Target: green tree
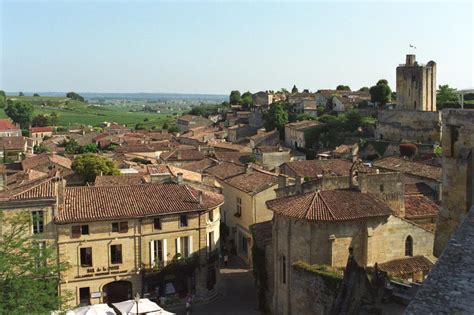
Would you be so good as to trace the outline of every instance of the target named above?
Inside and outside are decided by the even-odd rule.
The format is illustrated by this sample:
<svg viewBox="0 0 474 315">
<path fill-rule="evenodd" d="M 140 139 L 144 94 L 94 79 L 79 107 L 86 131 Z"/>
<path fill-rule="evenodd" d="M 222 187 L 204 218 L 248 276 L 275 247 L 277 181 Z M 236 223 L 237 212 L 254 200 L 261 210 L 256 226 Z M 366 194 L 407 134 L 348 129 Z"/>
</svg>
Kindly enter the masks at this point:
<svg viewBox="0 0 474 315">
<path fill-rule="evenodd" d="M 168 128 L 168 132 L 173 133 L 181 132 L 180 131 L 180 130 L 178 126 L 174 124 L 170 125 Z"/>
<path fill-rule="evenodd" d="M 22 102 L 15 102 L 11 103 L 5 108 L 5 112 L 7 116 L 11 118 L 14 122 L 20 124 L 21 129 L 27 129 L 31 121 L 31 117 L 33 112 L 33 107 L 31 104 Z"/>
<path fill-rule="evenodd" d="M 97 144 L 93 143 L 90 143 L 83 146 L 79 146 L 76 153 L 81 153 L 79 154 L 88 153 L 96 153 L 98 152 L 98 148 Z"/>
<path fill-rule="evenodd" d="M 236 105 L 240 104 L 241 100 L 241 95 L 240 91 L 236 90 L 232 90 L 234 91 L 231 91 L 229 99 L 229 103 L 232 105 Z"/>
<path fill-rule="evenodd" d="M 7 104 L 7 100 L 6 93 L 2 90 L 0 90 L 0 108 L 4 108 Z"/>
<path fill-rule="evenodd" d="M 314 120 L 318 119 L 314 116 L 310 114 L 306 113 L 302 113 L 298 115 L 297 114 L 297 119 L 298 121 L 309 120 Z"/>
<path fill-rule="evenodd" d="M 350 87 L 346 85 L 338 85 L 336 88 L 336 90 L 343 91 L 351 91 Z"/>
<path fill-rule="evenodd" d="M 79 101 L 83 102 L 85 101 L 84 97 L 83 97 L 78 94 L 74 92 L 68 92 L 66 95 L 67 98 L 71 98 L 70 99 Z"/>
<path fill-rule="evenodd" d="M 169 124 L 166 122 L 162 125 L 162 129 L 165 130 L 167 130 L 169 128 Z"/>
<path fill-rule="evenodd" d="M 42 143 L 40 144 L 33 145 L 35 146 L 33 148 L 34 154 L 39 154 L 49 152 L 49 149 Z"/>
<path fill-rule="evenodd" d="M 25 231 L 31 230 L 31 213 L 25 211 L 10 217 L 0 218 L 2 225 L 2 238 L 0 238 L 0 314 L 48 314 L 53 310 L 58 310 L 70 297 L 70 293 L 59 298 L 57 290 L 61 272 L 65 271 L 70 267 L 65 263 L 57 263 L 55 248 L 49 242 L 45 242 L 35 237 L 30 237 Z"/>
<path fill-rule="evenodd" d="M 367 87 L 363 87 L 359 89 L 359 92 L 369 92 L 369 88 Z"/>
<path fill-rule="evenodd" d="M 298 93 L 298 87 L 297 89 L 296 85 L 294 85 L 291 91 L 292 94 L 297 93 Z"/>
<path fill-rule="evenodd" d="M 46 115 L 41 114 L 34 117 L 31 123 L 33 127 L 44 127 L 49 125 L 50 123 L 50 117 Z"/>
<path fill-rule="evenodd" d="M 378 81 L 376 85 L 371 87 L 369 91 L 371 96 L 371 101 L 377 103 L 382 106 L 388 103 L 391 99 L 391 94 L 392 92 L 388 84 L 387 80 L 383 79 L 382 79 Z"/>
<path fill-rule="evenodd" d="M 446 84 L 447 85 L 439 85 L 439 88 L 437 92 L 437 108 L 440 110 L 444 108 L 456 108 L 460 107 L 456 93 L 456 89 L 450 87 Z"/>
<path fill-rule="evenodd" d="M 24 93 L 20 91 L 19 94 L 20 97 L 24 96 Z"/>
<path fill-rule="evenodd" d="M 88 153 L 77 156 L 72 163 L 72 168 L 75 172 L 83 177 L 86 182 L 94 182 L 97 175 L 120 175 L 120 172 L 116 164 L 112 161 L 106 158 L 93 153 Z"/>
<path fill-rule="evenodd" d="M 69 140 L 65 140 L 62 144 L 65 148 L 65 152 L 68 154 L 74 154 L 78 153 L 80 146 L 75 139 L 71 139 Z"/>
<path fill-rule="evenodd" d="M 33 95 L 34 97 L 38 97 L 41 96 L 37 93 L 34 93 Z"/>
<path fill-rule="evenodd" d="M 345 113 L 343 118 L 344 124 L 344 129 L 348 131 L 353 132 L 362 126 L 363 122 L 362 121 L 362 117 L 358 111 L 354 110 L 350 110 Z"/>
<path fill-rule="evenodd" d="M 58 123 L 58 116 L 56 112 L 52 112 L 50 115 L 50 122 L 52 126 L 56 126 Z"/>
<path fill-rule="evenodd" d="M 241 97 L 241 104 L 247 108 L 253 104 L 253 96 L 251 92 L 247 91 L 248 92 L 243 93 Z"/>
<path fill-rule="evenodd" d="M 284 102 L 275 102 L 270 105 L 269 111 L 264 115 L 264 126 L 267 131 L 275 130 L 273 129 L 277 128 L 281 134 L 284 129 L 285 124 L 288 123 L 288 114 L 284 107 Z"/>
</svg>

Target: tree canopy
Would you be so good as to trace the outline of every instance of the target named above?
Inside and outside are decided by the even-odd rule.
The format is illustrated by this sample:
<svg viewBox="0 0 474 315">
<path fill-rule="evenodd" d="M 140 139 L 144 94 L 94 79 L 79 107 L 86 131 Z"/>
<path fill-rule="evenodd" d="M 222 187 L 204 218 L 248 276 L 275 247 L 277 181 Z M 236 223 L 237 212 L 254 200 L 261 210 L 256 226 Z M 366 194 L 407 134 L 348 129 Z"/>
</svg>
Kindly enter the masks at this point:
<svg viewBox="0 0 474 315">
<path fill-rule="evenodd" d="M 33 112 L 33 107 L 31 104 L 22 102 L 12 102 L 14 103 L 9 103 L 5 110 L 6 115 L 11 118 L 14 122 L 20 124 L 21 129 L 27 129 L 31 121 L 31 117 Z"/>
<path fill-rule="evenodd" d="M 298 93 L 298 87 L 297 89 L 296 85 L 294 85 L 291 91 L 291 93 Z"/>
<path fill-rule="evenodd" d="M 241 104 L 247 108 L 253 104 L 253 96 L 251 92 L 250 91 L 246 91 L 248 92 L 243 93 L 241 97 Z"/>
<path fill-rule="evenodd" d="M 440 110 L 444 108 L 459 108 L 460 106 L 456 92 L 455 94 L 456 89 L 450 87 L 446 84 L 447 85 L 439 85 L 439 88 L 437 92 L 437 108 Z"/>
<path fill-rule="evenodd" d="M 241 95 L 240 91 L 236 90 L 232 90 L 234 91 L 231 91 L 229 99 L 229 103 L 232 105 L 236 105 L 240 104 L 241 100 Z"/>
<path fill-rule="evenodd" d="M 50 123 L 50 117 L 46 115 L 41 114 L 34 117 L 31 123 L 33 127 L 44 127 L 49 125 Z"/>
<path fill-rule="evenodd" d="M 6 93 L 2 90 L 0 90 L 0 108 L 4 108 L 7 104 L 7 102 Z"/>
<path fill-rule="evenodd" d="M 369 92 L 369 88 L 367 87 L 361 87 L 359 90 L 359 92 Z"/>
<path fill-rule="evenodd" d="M 382 106 L 386 104 L 391 100 L 391 96 L 392 92 L 391 89 L 388 84 L 387 80 L 383 79 L 382 79 L 378 81 L 376 85 L 371 87 L 369 91 L 371 96 L 371 101 L 377 103 Z"/>
<path fill-rule="evenodd" d="M 68 92 L 66 95 L 66 97 L 71 99 L 83 102 L 85 101 L 84 97 L 83 97 L 80 95 L 74 92 Z"/>
<path fill-rule="evenodd" d="M 69 267 L 66 263 L 57 263 L 53 246 L 47 242 L 31 237 L 25 232 L 31 229 L 31 213 L 25 211 L 10 217 L 0 218 L 2 223 L 2 238 L 0 238 L 0 314 L 48 314 L 53 310 L 57 310 L 71 296 L 67 294 L 58 298 L 59 274 Z"/>
<path fill-rule="evenodd" d="M 106 158 L 93 153 L 86 153 L 76 157 L 72 164 L 72 169 L 77 173 L 83 177 L 86 182 L 94 182 L 97 175 L 120 175 L 119 169 L 116 164 L 112 161 Z"/>
<path fill-rule="evenodd" d="M 346 85 L 338 85 L 336 88 L 336 90 L 345 91 L 351 91 L 350 87 Z"/>
<path fill-rule="evenodd" d="M 288 123 L 288 114 L 286 110 L 285 111 L 285 106 L 284 102 L 275 102 L 270 105 L 269 111 L 264 115 L 264 126 L 267 131 L 275 130 L 273 129 L 277 128 L 281 133 L 284 128 L 285 124 Z"/>
</svg>

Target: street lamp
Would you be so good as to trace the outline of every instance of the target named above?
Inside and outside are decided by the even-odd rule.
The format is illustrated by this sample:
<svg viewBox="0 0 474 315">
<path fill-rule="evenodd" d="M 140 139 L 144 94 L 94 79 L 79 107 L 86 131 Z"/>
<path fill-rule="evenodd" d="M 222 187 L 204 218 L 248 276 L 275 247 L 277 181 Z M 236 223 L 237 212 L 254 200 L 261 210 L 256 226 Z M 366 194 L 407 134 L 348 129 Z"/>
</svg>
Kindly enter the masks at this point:
<svg viewBox="0 0 474 315">
<path fill-rule="evenodd" d="M 136 304 L 136 311 L 137 315 L 139 314 L 139 309 L 138 304 L 140 300 L 140 296 L 138 292 L 137 292 L 135 296 L 134 300 Z"/>
</svg>

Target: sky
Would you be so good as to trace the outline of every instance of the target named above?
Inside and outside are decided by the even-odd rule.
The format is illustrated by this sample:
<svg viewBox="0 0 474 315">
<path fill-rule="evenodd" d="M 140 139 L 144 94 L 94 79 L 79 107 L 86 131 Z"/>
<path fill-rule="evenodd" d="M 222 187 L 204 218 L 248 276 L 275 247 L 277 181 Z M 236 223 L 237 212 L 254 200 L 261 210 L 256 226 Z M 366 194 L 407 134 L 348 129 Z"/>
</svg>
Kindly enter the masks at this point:
<svg viewBox="0 0 474 315">
<path fill-rule="evenodd" d="M 433 59 L 438 65 L 438 84 L 447 84 L 460 89 L 474 87 L 474 6 L 472 1 L 375 2 L 333 1 L 280 2 L 264 1 L 163 2 L 157 1 L 20 1 L 0 0 L 0 90 L 32 92 L 50 91 L 107 92 L 151 92 L 228 94 L 232 90 L 251 91 L 289 89 L 295 84 L 299 88 L 313 91 L 324 88 L 334 88 L 339 84 L 349 85 L 353 89 L 374 85 L 377 80 L 385 78 L 395 90 L 395 67 L 404 62 L 406 53 L 416 53 L 418 62 L 425 63 Z M 416 50 L 408 48 L 410 44 L 416 46 Z"/>
</svg>

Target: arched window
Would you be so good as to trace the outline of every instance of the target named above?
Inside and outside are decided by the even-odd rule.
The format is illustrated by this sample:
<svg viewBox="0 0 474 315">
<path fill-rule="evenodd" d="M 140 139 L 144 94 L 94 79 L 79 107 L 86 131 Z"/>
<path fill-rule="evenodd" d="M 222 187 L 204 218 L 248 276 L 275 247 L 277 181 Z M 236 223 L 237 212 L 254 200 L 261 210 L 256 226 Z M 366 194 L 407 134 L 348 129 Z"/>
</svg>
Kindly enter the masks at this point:
<svg viewBox="0 0 474 315">
<path fill-rule="evenodd" d="M 408 236 L 405 241 L 405 256 L 413 256 L 413 240 L 411 236 Z"/>
</svg>

